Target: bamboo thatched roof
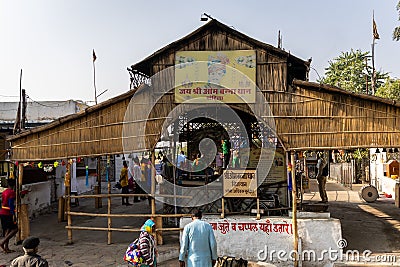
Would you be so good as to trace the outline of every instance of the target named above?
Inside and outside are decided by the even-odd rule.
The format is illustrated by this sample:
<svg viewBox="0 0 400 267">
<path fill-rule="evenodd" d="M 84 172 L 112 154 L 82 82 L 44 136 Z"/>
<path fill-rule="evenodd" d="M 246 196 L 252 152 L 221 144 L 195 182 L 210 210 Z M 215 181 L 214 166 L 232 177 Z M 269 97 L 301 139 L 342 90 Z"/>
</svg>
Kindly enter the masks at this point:
<svg viewBox="0 0 400 267">
<path fill-rule="evenodd" d="M 289 150 L 356 148 L 362 147 L 366 148 L 373 147 L 400 147 L 400 102 L 374 96 L 354 93 L 332 86 L 297 80 L 293 80 L 293 91 L 285 92 L 285 109 L 277 108 L 277 112 L 273 107 L 278 134 Z"/>
<path fill-rule="evenodd" d="M 263 120 L 274 119 L 276 133 L 286 150 L 333 149 L 368 147 L 400 147 L 400 106 L 398 102 L 367 95 L 355 94 L 336 87 L 306 81 L 309 62 L 301 60 L 281 50 L 253 39 L 219 22 L 214 20 L 189 35 L 165 47 L 132 67 L 147 74 L 159 76 L 151 79 L 151 85 L 142 85 L 138 88 L 127 92 L 76 114 L 63 117 L 47 125 L 26 131 L 8 138 L 12 145 L 12 159 L 22 161 L 49 160 L 76 157 L 89 157 L 152 149 L 160 139 L 163 124 L 169 121 L 171 112 L 184 112 L 184 105 L 174 102 L 174 68 L 167 68 L 175 63 L 175 51 L 200 49 L 209 51 L 251 49 L 256 50 L 257 63 L 256 70 L 256 84 L 265 100 L 261 108 Z M 251 116 L 251 108 L 245 104 L 228 104 L 231 108 L 245 112 Z M 271 113 L 263 106 L 269 106 Z"/>
<path fill-rule="evenodd" d="M 336 149 L 366 147 L 400 147 L 400 104 L 395 101 L 391 101 L 377 97 L 352 93 L 339 88 L 310 82 L 295 80 L 291 89 L 286 92 L 263 92 L 270 106 L 276 125 L 276 131 L 284 146 L 288 150 L 327 149 Z M 131 91 L 93 107 L 87 108 L 84 112 L 67 116 L 45 126 L 39 127 L 8 138 L 12 143 L 12 158 L 16 160 L 37 160 L 84 156 L 94 156 L 124 152 L 123 141 L 123 126 L 127 124 L 136 129 L 140 128 L 146 136 L 143 142 L 136 142 L 136 146 L 129 147 L 130 151 L 151 149 L 159 139 L 161 126 L 168 114 L 176 105 L 173 101 L 173 94 L 165 94 L 159 103 L 155 105 L 147 120 L 138 118 L 129 122 L 124 121 L 129 102 L 135 91 Z M 147 86 L 143 86 L 136 92 L 139 97 L 139 102 L 153 101 Z M 235 103 L 232 108 L 245 110 L 246 109 Z M 129 138 L 139 138 L 137 135 Z"/>
<path fill-rule="evenodd" d="M 190 50 L 187 45 L 192 42 L 196 42 L 203 39 L 209 32 L 217 33 L 221 33 L 225 36 L 237 40 L 244 40 L 254 48 L 252 49 L 266 50 L 270 53 L 276 55 L 281 58 L 287 58 L 288 61 L 293 67 L 298 68 L 308 67 L 310 65 L 310 61 L 306 61 L 294 56 L 288 52 L 250 37 L 222 23 L 215 19 L 212 19 L 206 24 L 182 38 L 160 49 L 141 61 L 131 66 L 131 70 L 136 70 L 149 76 L 154 75 L 153 66 L 159 59 L 158 58 L 162 57 L 166 54 L 171 53 L 171 51 L 186 50 Z M 199 48 L 207 51 L 207 44 L 200 42 Z M 229 42 L 227 37 L 222 41 Z"/>
</svg>

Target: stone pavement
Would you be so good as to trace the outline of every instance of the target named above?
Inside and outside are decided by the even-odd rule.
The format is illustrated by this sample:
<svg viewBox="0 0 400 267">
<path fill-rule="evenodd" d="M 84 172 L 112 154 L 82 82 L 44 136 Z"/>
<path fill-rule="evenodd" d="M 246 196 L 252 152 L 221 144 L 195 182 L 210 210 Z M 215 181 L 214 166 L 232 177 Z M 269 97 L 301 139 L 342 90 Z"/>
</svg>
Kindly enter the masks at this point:
<svg viewBox="0 0 400 267">
<path fill-rule="evenodd" d="M 107 246 L 107 232 L 103 231 L 73 230 L 73 245 L 67 245 L 67 231 L 65 230 L 66 222 L 57 223 L 57 213 L 55 208 L 54 213 L 44 215 L 31 221 L 31 235 L 39 237 L 41 242 L 39 246 L 39 255 L 48 260 L 50 266 L 58 267 L 65 266 L 81 267 L 88 266 L 109 267 L 130 266 L 123 260 L 123 256 L 128 245 L 137 237 L 139 233 L 123 232 L 112 232 L 112 244 Z M 160 267 L 179 266 L 176 262 L 168 262 L 168 259 L 177 258 L 179 247 L 179 232 L 170 232 L 164 236 L 165 245 L 158 246 Z M 112 213 L 150 213 L 150 208 L 147 200 L 135 203 L 131 206 L 121 206 L 121 199 L 113 198 Z M 72 225 L 82 226 L 107 227 L 107 219 L 98 217 L 73 217 Z M 107 213 L 107 202 L 105 198 L 103 201 L 103 207 L 99 210 L 94 208 L 94 199 L 80 199 L 80 205 L 71 209 L 75 211 Z M 140 228 L 143 223 L 147 218 L 113 218 L 113 227 L 128 228 Z M 14 240 L 10 241 L 10 249 L 15 250 L 15 252 L 7 254 L 0 252 L 0 266 L 3 265 L 9 266 L 11 260 L 18 256 L 23 254 L 21 245 L 16 246 Z"/>
<path fill-rule="evenodd" d="M 357 250 L 361 252 L 370 250 L 373 256 L 395 256 L 396 262 L 362 265 L 363 266 L 400 266 L 400 210 L 394 206 L 394 199 L 387 199 L 382 196 L 374 203 L 367 203 L 361 200 L 358 193 L 363 185 L 353 185 L 353 191 L 333 181 L 328 181 L 327 187 L 329 202 L 329 211 L 332 217 L 341 219 L 342 235 L 347 242 L 346 250 Z M 41 240 L 38 253 L 48 260 L 51 266 L 111 266 L 115 267 L 122 266 L 128 266 L 122 258 L 129 243 L 137 237 L 138 233 L 113 232 L 112 237 L 113 244 L 107 246 L 107 233 L 102 231 L 73 230 L 73 245 L 67 245 L 67 233 L 65 229 L 66 223 L 57 223 L 57 212 L 44 215 L 31 221 L 31 235 L 38 236 Z M 160 267 L 178 267 L 177 259 L 179 247 L 179 232 L 170 232 L 164 236 L 165 245 L 158 246 Z M 120 206 L 120 199 L 114 198 L 112 208 L 113 213 L 149 213 L 150 209 L 147 201 L 142 201 L 131 206 Z M 107 223 L 106 218 L 92 217 L 73 217 L 73 225 L 105 227 Z M 113 218 L 113 227 L 139 228 L 146 218 Z M 94 209 L 94 199 L 82 200 L 81 198 L 79 207 L 74 207 L 73 211 L 88 211 L 106 213 L 106 200 L 103 200 L 103 207 L 99 210 Z M 22 247 L 14 245 L 11 241 L 10 248 L 17 251 L 9 254 L 0 253 L 0 264 L 9 265 L 12 259 L 22 254 Z M 316 202 L 320 200 L 316 181 L 311 179 L 310 188 L 304 195 L 304 202 Z M 361 266 L 356 264 L 342 263 L 335 266 Z"/>
<path fill-rule="evenodd" d="M 332 180 L 328 180 L 326 185 L 326 189 L 329 202 L 337 202 L 358 203 L 362 203 L 363 201 L 359 196 L 359 192 L 364 185 L 360 184 L 353 184 L 351 189 L 343 186 L 339 184 Z M 315 201 L 317 202 L 321 200 L 319 195 L 318 186 L 316 179 L 310 179 L 310 189 L 306 190 L 303 196 L 304 201 L 311 202 Z"/>
<path fill-rule="evenodd" d="M 334 265 L 337 266 L 388 266 L 400 266 L 400 209 L 394 205 L 394 199 L 390 198 L 386 198 L 381 194 L 379 198 L 373 203 L 368 203 L 362 200 L 359 196 L 359 192 L 364 185 L 358 184 L 353 184 L 351 189 L 345 187 L 329 179 L 326 185 L 329 202 L 329 211 L 332 217 L 340 219 L 342 228 L 342 237 L 346 240 L 347 244 L 345 251 L 356 250 L 362 253 L 366 251 L 371 251 L 373 257 L 387 258 L 385 262 L 358 265 L 354 263 L 346 265 Z M 304 195 L 304 202 L 316 202 L 320 200 L 317 182 L 316 180 L 310 180 L 310 189 Z"/>
</svg>

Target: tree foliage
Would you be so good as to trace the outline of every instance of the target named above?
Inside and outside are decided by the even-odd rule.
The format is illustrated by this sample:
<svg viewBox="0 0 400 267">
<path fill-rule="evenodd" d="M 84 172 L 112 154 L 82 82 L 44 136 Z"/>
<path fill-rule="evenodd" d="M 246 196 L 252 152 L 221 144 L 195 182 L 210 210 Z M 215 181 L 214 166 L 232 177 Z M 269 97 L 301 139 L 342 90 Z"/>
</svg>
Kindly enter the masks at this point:
<svg viewBox="0 0 400 267">
<path fill-rule="evenodd" d="M 399 26 L 395 27 L 395 28 L 393 32 L 393 40 L 398 41 L 400 40 L 400 26 Z M 399 22 L 400 20 L 400 1 L 398 2 L 396 7 L 398 12 L 399 12 Z"/>
<path fill-rule="evenodd" d="M 377 90 L 376 95 L 381 97 L 396 100 L 400 100 L 400 79 L 390 79 L 388 78 L 384 84 Z"/>
<path fill-rule="evenodd" d="M 360 50 L 353 50 L 352 48 L 350 52 L 342 52 L 341 55 L 328 62 L 330 65 L 326 68 L 325 77 L 319 82 L 339 87 L 346 90 L 358 93 L 371 94 L 371 87 L 372 67 L 370 67 L 368 63 L 371 59 L 368 52 L 363 52 Z M 388 77 L 387 73 L 383 73 L 377 70 L 376 73 L 375 88 L 379 88 L 384 82 L 384 80 Z"/>
</svg>

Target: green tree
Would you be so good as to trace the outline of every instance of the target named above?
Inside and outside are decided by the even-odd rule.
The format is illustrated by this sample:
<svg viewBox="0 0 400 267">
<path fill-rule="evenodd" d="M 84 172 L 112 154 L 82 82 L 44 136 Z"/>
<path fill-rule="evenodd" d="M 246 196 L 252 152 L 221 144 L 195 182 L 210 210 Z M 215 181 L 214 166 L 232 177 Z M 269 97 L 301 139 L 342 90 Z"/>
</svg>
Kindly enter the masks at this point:
<svg viewBox="0 0 400 267">
<path fill-rule="evenodd" d="M 396 100 L 400 100 L 400 79 L 390 79 L 388 78 L 384 84 L 377 90 L 376 95 L 377 96 L 390 99 Z"/>
<path fill-rule="evenodd" d="M 350 52 L 342 52 L 340 56 L 328 62 L 329 66 L 326 68 L 325 77 L 320 80 L 320 82 L 339 87 L 346 90 L 358 93 L 371 94 L 371 87 L 372 67 L 370 67 L 368 63 L 371 59 L 368 52 L 363 52 L 360 50 L 353 50 L 352 48 Z M 389 75 L 376 70 L 375 88 L 379 88 L 384 82 L 384 81 Z"/>
<path fill-rule="evenodd" d="M 395 27 L 395 28 L 393 32 L 393 40 L 398 41 L 400 40 L 400 26 L 399 26 Z M 399 22 L 400 20 L 400 0 L 397 4 L 396 8 L 399 13 Z"/>
</svg>

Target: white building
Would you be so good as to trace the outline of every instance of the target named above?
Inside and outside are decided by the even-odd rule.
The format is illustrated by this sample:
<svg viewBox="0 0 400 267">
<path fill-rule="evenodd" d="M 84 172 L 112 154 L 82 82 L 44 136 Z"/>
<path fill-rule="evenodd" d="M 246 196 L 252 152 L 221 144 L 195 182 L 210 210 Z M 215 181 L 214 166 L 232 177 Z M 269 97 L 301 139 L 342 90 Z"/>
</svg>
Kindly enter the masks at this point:
<svg viewBox="0 0 400 267">
<path fill-rule="evenodd" d="M 42 168 L 37 167 L 38 162 L 32 164 L 32 169 L 28 165 L 29 170 L 24 171 L 24 182 L 23 189 L 30 191 L 23 199 L 23 203 L 28 204 L 29 216 L 34 215 L 50 208 L 51 203 L 56 201 L 58 197 L 64 193 L 63 178 L 63 174 L 65 174 L 65 167 L 61 163 L 63 159 L 59 159 L 59 165 L 54 172 L 45 173 Z M 25 129 L 28 129 L 44 125 L 62 117 L 80 112 L 89 106 L 82 101 L 70 100 L 65 101 L 53 101 L 27 102 L 25 114 Z M 0 102 L 0 159 L 2 168 L 0 168 L 0 192 L 4 191 L 1 185 L 5 185 L 5 181 L 10 175 L 10 171 L 14 163 L 7 163 L 9 145 L 6 141 L 6 137 L 13 134 L 14 123 L 16 119 L 19 102 Z M 89 185 L 86 187 L 86 177 L 77 177 L 77 169 L 76 164 L 73 164 L 72 182 L 73 190 L 79 192 L 91 188 L 96 179 L 92 176 L 89 177 Z M 96 163 L 93 163 L 91 159 L 87 159 L 87 163 L 92 169 L 96 167 Z"/>
<path fill-rule="evenodd" d="M 400 156 L 399 152 L 393 152 L 399 150 L 386 149 L 378 148 L 371 148 L 370 151 L 371 158 L 370 159 L 370 174 L 371 184 L 377 188 L 378 192 L 387 194 L 385 195 L 391 195 L 394 199 L 396 196 L 396 183 L 399 183 L 400 174 L 397 168 L 397 174 L 388 173 L 388 164 L 393 163 L 393 161 L 397 161 L 400 160 Z"/>
</svg>

